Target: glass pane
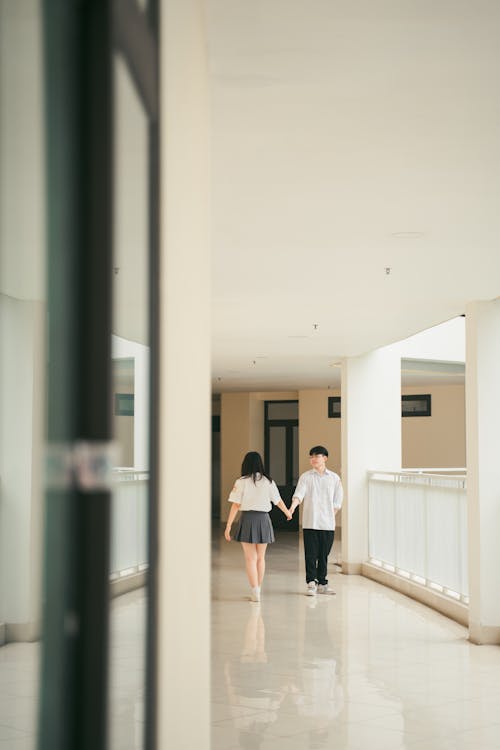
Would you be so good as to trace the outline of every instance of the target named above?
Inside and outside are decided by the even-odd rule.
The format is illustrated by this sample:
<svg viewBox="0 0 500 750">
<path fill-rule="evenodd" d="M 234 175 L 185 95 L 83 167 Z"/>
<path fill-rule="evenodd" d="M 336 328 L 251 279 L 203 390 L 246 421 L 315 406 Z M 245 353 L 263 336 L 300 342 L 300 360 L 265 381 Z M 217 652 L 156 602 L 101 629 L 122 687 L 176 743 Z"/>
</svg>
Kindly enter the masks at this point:
<svg viewBox="0 0 500 750">
<path fill-rule="evenodd" d="M 282 426 L 270 426 L 269 433 L 269 470 L 271 476 L 278 486 L 286 486 L 286 427 Z"/>
<path fill-rule="evenodd" d="M 267 415 L 269 420 L 278 419 L 298 419 L 298 401 L 292 402 L 268 402 L 268 411 Z"/>
<path fill-rule="evenodd" d="M 148 283 L 149 270 L 148 163 L 149 158 L 148 121 L 124 60 L 117 54 L 114 64 L 115 103 L 114 248 L 114 300 L 112 354 L 113 392 L 112 396 L 114 437 L 118 450 L 112 506 L 111 527 L 111 593 L 126 591 L 113 599 L 110 616 L 110 749 L 130 750 L 143 747 L 146 616 L 147 591 L 144 578 L 148 563 L 147 522 L 149 478 L 149 374 Z"/>
<path fill-rule="evenodd" d="M 45 291 L 44 146 L 41 28 L 38 2 L 0 2 L 0 390 L 0 676 L 0 747 L 35 749 L 38 700 L 38 670 L 41 609 L 41 591 L 43 491 L 42 450 L 44 435 L 45 379 L 46 358 L 45 337 L 46 302 Z"/>
</svg>

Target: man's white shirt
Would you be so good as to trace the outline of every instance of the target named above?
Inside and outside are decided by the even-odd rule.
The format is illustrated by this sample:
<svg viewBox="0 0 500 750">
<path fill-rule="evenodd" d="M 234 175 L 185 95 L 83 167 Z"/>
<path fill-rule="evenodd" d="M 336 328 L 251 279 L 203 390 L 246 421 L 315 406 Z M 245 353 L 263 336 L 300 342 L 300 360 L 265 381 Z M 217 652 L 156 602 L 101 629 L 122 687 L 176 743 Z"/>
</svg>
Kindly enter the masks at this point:
<svg viewBox="0 0 500 750">
<path fill-rule="evenodd" d="M 316 469 L 311 469 L 300 476 L 294 495 L 303 504 L 302 521 L 302 527 L 307 529 L 326 530 L 335 530 L 335 516 L 334 509 L 341 508 L 343 497 L 343 491 L 340 477 L 334 472 L 328 469 L 321 475 Z"/>
</svg>

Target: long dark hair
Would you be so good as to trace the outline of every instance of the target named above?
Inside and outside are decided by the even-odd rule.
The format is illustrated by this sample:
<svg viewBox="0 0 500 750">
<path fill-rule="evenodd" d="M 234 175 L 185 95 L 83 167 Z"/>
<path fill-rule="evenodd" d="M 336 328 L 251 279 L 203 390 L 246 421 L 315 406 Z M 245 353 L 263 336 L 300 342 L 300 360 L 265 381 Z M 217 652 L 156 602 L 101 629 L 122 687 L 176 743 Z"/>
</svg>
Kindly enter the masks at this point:
<svg viewBox="0 0 500 750">
<path fill-rule="evenodd" d="M 251 477 L 254 483 L 256 482 L 257 476 L 261 477 L 265 477 L 270 481 L 272 481 L 271 477 L 267 474 L 261 457 L 259 453 L 254 451 L 251 451 L 246 454 L 243 460 L 241 468 L 241 477 Z"/>
</svg>

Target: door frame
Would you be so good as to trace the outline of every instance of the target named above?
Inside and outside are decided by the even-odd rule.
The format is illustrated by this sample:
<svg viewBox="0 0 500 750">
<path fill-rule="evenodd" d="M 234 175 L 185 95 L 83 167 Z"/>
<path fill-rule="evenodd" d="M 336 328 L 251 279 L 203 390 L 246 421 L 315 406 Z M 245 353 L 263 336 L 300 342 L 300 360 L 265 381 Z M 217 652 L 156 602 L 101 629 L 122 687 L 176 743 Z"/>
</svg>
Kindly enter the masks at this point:
<svg viewBox="0 0 500 750">
<path fill-rule="evenodd" d="M 44 600 L 38 733 L 38 750 L 105 750 L 108 744 L 109 600 L 110 511 L 114 454 L 111 415 L 112 256 L 113 241 L 113 92 L 112 59 L 115 51 L 122 53 L 149 119 L 149 241 L 150 433 L 149 552 L 145 694 L 145 750 L 156 748 L 157 622 L 158 432 L 159 189 L 159 88 L 158 81 L 159 35 L 159 0 L 149 0 L 147 12 L 141 12 L 136 0 L 42 0 L 44 58 L 46 155 L 48 306 L 47 445 L 44 562 Z"/>
<path fill-rule="evenodd" d="M 287 403 L 299 404 L 298 399 L 287 399 L 285 400 L 266 400 L 264 404 L 264 463 L 268 471 L 270 467 L 270 426 L 278 426 L 286 427 L 286 457 L 285 474 L 287 479 L 291 477 L 292 481 L 285 486 L 293 486 L 293 444 L 290 434 L 293 428 L 299 426 L 299 419 L 269 419 L 269 405 L 278 403 L 282 404 Z M 294 518 L 285 528 L 291 531 L 298 531 L 298 516 L 294 516 Z"/>
</svg>

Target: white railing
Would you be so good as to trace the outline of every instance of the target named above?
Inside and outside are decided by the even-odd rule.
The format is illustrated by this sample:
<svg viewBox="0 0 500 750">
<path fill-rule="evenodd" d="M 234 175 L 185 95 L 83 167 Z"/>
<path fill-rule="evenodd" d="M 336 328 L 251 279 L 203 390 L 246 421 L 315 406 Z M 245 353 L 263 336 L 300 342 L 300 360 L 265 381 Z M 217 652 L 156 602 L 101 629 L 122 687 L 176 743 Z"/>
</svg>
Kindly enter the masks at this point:
<svg viewBox="0 0 500 750">
<path fill-rule="evenodd" d="M 143 571 L 148 567 L 147 524 L 148 492 L 149 472 L 130 469 L 114 469 L 113 474 L 114 481 L 112 499 L 111 522 L 111 535 L 110 576 L 112 580 Z"/>
<path fill-rule="evenodd" d="M 434 469 L 426 471 L 418 470 L 395 472 L 369 472 L 369 562 L 404 578 L 414 581 L 462 602 L 468 602 L 466 477 L 462 470 L 453 470 L 453 474 L 443 473 L 428 473 L 438 471 Z"/>
</svg>

